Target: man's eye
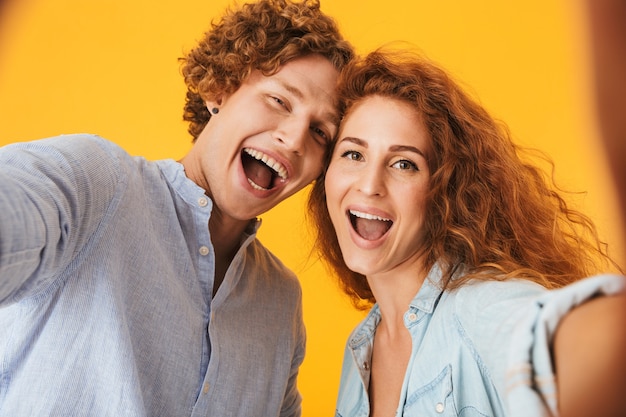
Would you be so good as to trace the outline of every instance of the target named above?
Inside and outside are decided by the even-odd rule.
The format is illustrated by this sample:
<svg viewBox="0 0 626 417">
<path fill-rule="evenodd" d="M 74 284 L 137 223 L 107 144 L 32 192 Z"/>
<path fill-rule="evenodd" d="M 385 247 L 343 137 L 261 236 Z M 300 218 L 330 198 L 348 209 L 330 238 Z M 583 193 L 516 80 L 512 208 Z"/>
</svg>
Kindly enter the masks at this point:
<svg viewBox="0 0 626 417">
<path fill-rule="evenodd" d="M 324 143 L 327 143 L 329 140 L 329 138 L 327 134 L 321 129 L 317 127 L 311 127 L 311 130 L 317 135 L 323 139 Z"/>
<path fill-rule="evenodd" d="M 286 109 L 288 109 L 288 107 L 286 103 L 281 99 L 277 97 L 273 96 L 271 98 L 277 103 L 281 106 L 285 108 Z"/>
</svg>

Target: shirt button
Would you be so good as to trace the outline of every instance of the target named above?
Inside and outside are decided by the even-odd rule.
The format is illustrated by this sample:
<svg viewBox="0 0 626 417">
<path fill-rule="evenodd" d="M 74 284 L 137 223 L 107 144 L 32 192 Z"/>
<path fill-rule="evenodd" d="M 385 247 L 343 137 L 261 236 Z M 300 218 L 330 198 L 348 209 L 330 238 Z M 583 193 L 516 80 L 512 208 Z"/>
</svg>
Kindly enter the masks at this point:
<svg viewBox="0 0 626 417">
<path fill-rule="evenodd" d="M 208 199 L 204 197 L 202 197 L 198 199 L 198 202 L 199 206 L 204 207 L 208 205 Z"/>
<path fill-rule="evenodd" d="M 443 403 L 437 403 L 435 408 L 437 413 L 442 413 L 444 411 L 444 407 Z"/>
<path fill-rule="evenodd" d="M 408 320 L 411 322 L 413 322 L 417 319 L 417 315 L 414 313 L 410 313 L 408 316 Z"/>
<path fill-rule="evenodd" d="M 209 254 L 209 248 L 206 246 L 201 246 L 199 249 L 199 251 L 200 255 L 205 256 Z"/>
<path fill-rule="evenodd" d="M 364 362 L 363 365 L 363 369 L 367 371 L 368 369 L 369 371 L 369 364 L 368 362 Z"/>
<path fill-rule="evenodd" d="M 206 394 L 208 393 L 210 386 L 211 385 L 207 382 L 206 382 L 203 387 L 203 393 Z"/>
</svg>

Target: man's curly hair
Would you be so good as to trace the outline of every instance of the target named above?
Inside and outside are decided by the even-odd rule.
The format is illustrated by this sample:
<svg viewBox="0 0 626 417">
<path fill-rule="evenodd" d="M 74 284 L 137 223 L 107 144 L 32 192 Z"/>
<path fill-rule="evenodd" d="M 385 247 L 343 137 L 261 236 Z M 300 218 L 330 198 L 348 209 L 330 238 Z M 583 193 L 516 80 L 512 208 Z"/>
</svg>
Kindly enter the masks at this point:
<svg viewBox="0 0 626 417">
<path fill-rule="evenodd" d="M 191 123 L 188 130 L 195 140 L 208 122 L 211 116 L 205 105 L 205 101 L 234 93 L 253 70 L 259 70 L 268 76 L 277 72 L 282 65 L 295 58 L 311 54 L 319 54 L 327 58 L 340 71 L 354 56 L 353 48 L 340 34 L 335 20 L 321 12 L 319 0 L 305 0 L 301 2 L 293 2 L 289 0 L 261 0 L 254 3 L 245 4 L 239 9 L 228 9 L 220 20 L 212 23 L 210 28 L 195 48 L 182 59 L 182 71 L 187 87 L 186 101 L 183 118 Z"/>
</svg>

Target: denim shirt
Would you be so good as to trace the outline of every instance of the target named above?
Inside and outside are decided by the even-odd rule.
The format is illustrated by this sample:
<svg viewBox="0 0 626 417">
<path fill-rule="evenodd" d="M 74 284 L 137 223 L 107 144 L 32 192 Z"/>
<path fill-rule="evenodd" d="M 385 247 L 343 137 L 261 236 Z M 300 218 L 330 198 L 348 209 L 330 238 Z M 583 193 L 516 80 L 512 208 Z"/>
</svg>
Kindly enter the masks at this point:
<svg viewBox="0 0 626 417">
<path fill-rule="evenodd" d="M 299 281 L 255 238 L 259 222 L 252 222 L 216 296 L 212 297 L 215 260 L 208 224 L 213 204 L 202 189 L 186 177 L 182 165 L 172 160 L 151 162 L 130 156 L 111 142 L 89 135 L 70 135 L 0 148 L 0 416 L 242 416 L 299 416 L 302 402 L 295 381 L 304 355 L 305 339 Z"/>
<path fill-rule="evenodd" d="M 404 323 L 412 338 L 412 351 L 403 384 L 396 416 L 481 416 L 557 416 L 556 387 L 550 352 L 551 341 L 559 321 L 571 308 L 596 295 L 618 293 L 626 288 L 624 277 L 607 275 L 585 279 L 562 289 L 549 291 L 538 285 L 526 280 L 498 281 L 474 281 L 454 291 L 443 291 L 436 286 L 442 275 L 436 264 L 404 315 Z M 374 334 L 382 317 L 378 305 L 374 305 L 368 315 L 354 330 L 347 341 L 335 416 L 346 417 L 368 416 L 370 409 L 368 391 Z"/>
</svg>

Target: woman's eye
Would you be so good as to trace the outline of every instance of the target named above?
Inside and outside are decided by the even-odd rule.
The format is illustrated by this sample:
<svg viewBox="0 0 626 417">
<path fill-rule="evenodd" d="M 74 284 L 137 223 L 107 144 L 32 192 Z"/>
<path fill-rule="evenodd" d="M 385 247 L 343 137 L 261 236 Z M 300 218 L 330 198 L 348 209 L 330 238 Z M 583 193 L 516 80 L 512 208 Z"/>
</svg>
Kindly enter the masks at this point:
<svg viewBox="0 0 626 417">
<path fill-rule="evenodd" d="M 392 166 L 401 170 L 412 170 L 417 171 L 419 170 L 416 164 L 408 160 L 400 160 L 396 162 L 392 165 Z"/>
<path fill-rule="evenodd" d="M 350 150 L 342 153 L 341 156 L 342 158 L 346 158 L 350 160 L 357 161 L 361 160 L 362 159 L 362 155 L 359 152 Z"/>
</svg>

